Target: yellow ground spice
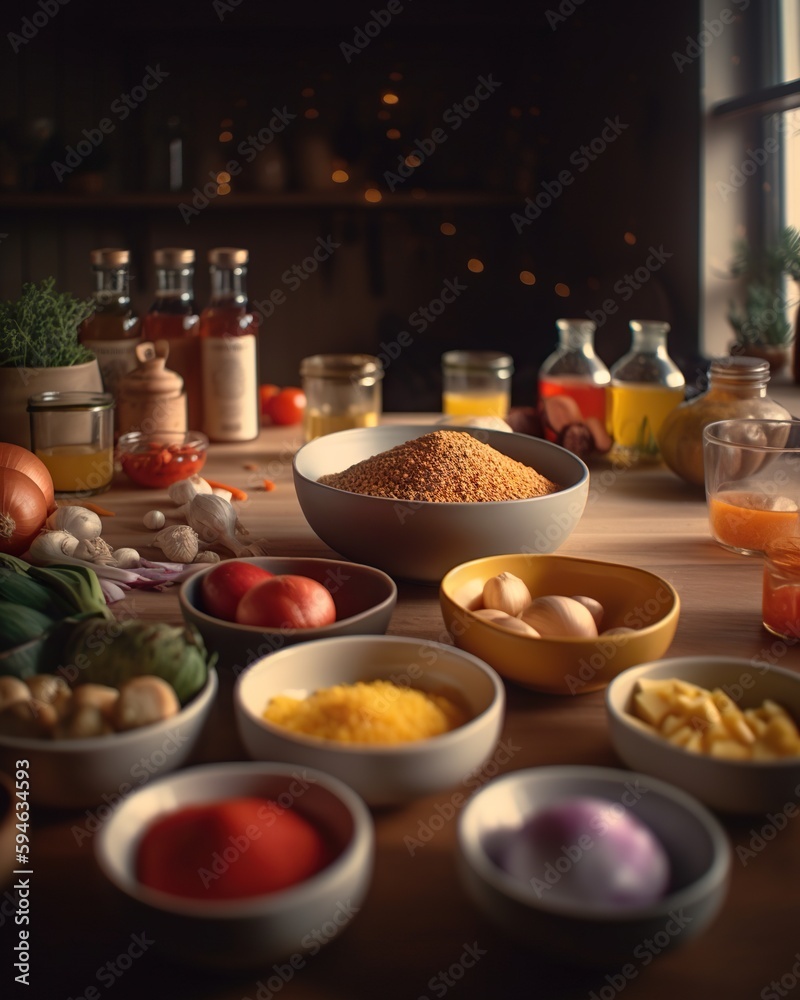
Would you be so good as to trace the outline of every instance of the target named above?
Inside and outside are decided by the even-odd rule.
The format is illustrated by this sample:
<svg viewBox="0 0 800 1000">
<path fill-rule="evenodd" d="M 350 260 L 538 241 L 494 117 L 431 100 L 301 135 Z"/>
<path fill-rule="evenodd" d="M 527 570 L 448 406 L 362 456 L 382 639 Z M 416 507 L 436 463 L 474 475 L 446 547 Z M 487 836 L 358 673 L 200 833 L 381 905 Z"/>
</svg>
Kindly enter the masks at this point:
<svg viewBox="0 0 800 1000">
<path fill-rule="evenodd" d="M 345 743 L 390 745 L 430 738 L 447 732 L 467 722 L 466 713 L 446 696 L 401 686 L 385 679 L 338 685 L 315 691 L 303 700 L 282 694 L 271 698 L 263 715 L 266 720 L 297 733 Z"/>
<path fill-rule="evenodd" d="M 341 472 L 324 475 L 318 479 L 320 483 L 358 494 L 394 499 L 429 502 L 478 502 L 523 499 L 546 495 L 557 491 L 561 488 L 532 468 L 511 458 L 463 431 L 438 430 L 405 442 L 364 460 Z"/>
</svg>

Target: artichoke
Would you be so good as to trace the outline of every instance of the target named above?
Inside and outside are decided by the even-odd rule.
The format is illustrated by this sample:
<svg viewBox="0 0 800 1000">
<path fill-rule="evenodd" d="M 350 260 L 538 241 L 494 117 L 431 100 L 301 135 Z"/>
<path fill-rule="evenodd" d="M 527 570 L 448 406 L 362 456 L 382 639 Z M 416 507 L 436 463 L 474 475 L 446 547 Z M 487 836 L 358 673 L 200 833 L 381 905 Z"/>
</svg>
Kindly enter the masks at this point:
<svg viewBox="0 0 800 1000">
<path fill-rule="evenodd" d="M 149 622 L 133 619 L 116 622 L 93 618 L 83 622 L 72 631 L 65 650 L 65 662 L 74 668 L 75 683 L 96 683 L 118 687 L 133 677 L 145 675 L 158 676 L 172 685 L 181 704 L 185 705 L 206 683 L 210 668 L 216 659 L 216 655 L 209 656 L 199 633 L 193 625 L 173 625 L 162 622 Z"/>
</svg>

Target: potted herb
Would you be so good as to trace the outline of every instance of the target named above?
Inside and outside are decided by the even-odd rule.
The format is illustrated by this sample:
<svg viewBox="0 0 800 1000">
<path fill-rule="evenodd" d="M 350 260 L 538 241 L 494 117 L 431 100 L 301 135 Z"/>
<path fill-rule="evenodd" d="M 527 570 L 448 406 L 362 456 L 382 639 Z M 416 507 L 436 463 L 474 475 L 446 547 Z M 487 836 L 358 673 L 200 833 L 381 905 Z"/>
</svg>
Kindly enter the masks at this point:
<svg viewBox="0 0 800 1000">
<path fill-rule="evenodd" d="M 731 353 L 750 355 L 765 358 L 770 361 L 773 371 L 780 370 L 786 363 L 795 334 L 794 326 L 786 317 L 787 302 L 784 287 L 784 278 L 788 276 L 796 281 L 800 280 L 800 232 L 793 227 L 786 227 L 774 245 L 756 249 L 743 239 L 735 245 L 735 253 L 730 269 L 731 276 L 740 279 L 743 287 L 743 299 L 739 302 L 730 302 L 728 319 L 736 338 Z"/>
<path fill-rule="evenodd" d="M 101 392 L 104 387 L 96 357 L 79 342 L 79 326 L 92 310 L 92 304 L 56 290 L 54 279 L 50 276 L 38 283 L 26 283 L 18 300 L 0 301 L 0 436 L 4 441 L 30 448 L 29 418 L 27 411 L 27 399 L 40 392 L 81 390 Z"/>
</svg>

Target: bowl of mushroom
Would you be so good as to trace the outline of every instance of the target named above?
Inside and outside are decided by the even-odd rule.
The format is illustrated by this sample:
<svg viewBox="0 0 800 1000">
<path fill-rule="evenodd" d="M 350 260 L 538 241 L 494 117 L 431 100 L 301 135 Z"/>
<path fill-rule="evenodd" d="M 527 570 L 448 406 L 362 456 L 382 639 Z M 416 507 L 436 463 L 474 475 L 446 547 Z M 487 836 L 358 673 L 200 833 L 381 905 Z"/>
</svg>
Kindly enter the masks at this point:
<svg viewBox="0 0 800 1000">
<path fill-rule="evenodd" d="M 452 568 L 441 581 L 439 596 L 444 623 L 457 646 L 480 657 L 506 678 L 534 690 L 555 694 L 582 694 L 605 687 L 613 677 L 630 666 L 662 656 L 670 646 L 677 627 L 680 608 L 679 594 L 669 582 L 650 572 L 627 565 L 569 556 L 515 553 L 473 560 Z"/>
</svg>

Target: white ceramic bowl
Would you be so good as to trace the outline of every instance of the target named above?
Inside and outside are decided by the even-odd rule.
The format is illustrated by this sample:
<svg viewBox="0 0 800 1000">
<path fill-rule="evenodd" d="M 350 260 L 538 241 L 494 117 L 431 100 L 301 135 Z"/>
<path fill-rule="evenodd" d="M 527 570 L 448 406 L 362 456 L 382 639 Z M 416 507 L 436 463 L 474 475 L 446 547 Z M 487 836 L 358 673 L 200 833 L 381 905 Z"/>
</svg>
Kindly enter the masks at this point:
<svg viewBox="0 0 800 1000">
<path fill-rule="evenodd" d="M 246 762 L 206 765 L 185 770 L 153 782 L 119 804 L 95 836 L 94 847 L 98 866 L 115 888 L 127 898 L 136 927 L 139 920 L 160 951 L 189 965 L 223 969 L 254 967 L 296 956 L 333 938 L 359 909 L 371 880 L 374 849 L 373 821 L 363 801 L 341 782 L 321 772 L 276 764 Z M 141 885 L 135 874 L 137 848 L 144 829 L 157 817 L 176 808 L 241 796 L 264 796 L 296 810 L 325 831 L 338 852 L 333 861 L 317 874 L 295 886 L 274 893 L 237 900 L 209 902 L 194 899 L 186 900 Z"/>
<path fill-rule="evenodd" d="M 486 502 L 411 502 L 357 494 L 318 483 L 322 475 L 341 472 L 354 464 L 441 427 L 420 425 L 394 426 L 390 425 L 337 432 L 311 441 L 299 449 L 293 460 L 294 482 L 300 506 L 311 528 L 332 549 L 354 560 L 375 565 L 397 578 L 425 583 L 437 583 L 450 568 L 467 560 L 507 552 L 553 552 L 567 539 L 579 521 L 588 496 L 589 474 L 587 467 L 576 455 L 550 442 L 526 435 L 472 427 L 447 427 L 453 431 L 464 431 L 500 452 L 534 469 L 563 487 L 553 494 L 521 500 Z"/>
<path fill-rule="evenodd" d="M 237 561 L 252 563 L 275 574 L 293 574 L 310 577 L 324 584 L 332 594 L 337 610 L 337 620 L 330 625 L 308 629 L 268 629 L 225 621 L 210 615 L 203 609 L 201 593 L 202 578 L 213 569 L 213 565 L 190 576 L 180 587 L 179 601 L 184 620 L 198 629 L 208 650 L 218 656 L 217 667 L 230 669 L 237 674 L 249 664 L 285 646 L 337 635 L 366 634 L 382 634 L 388 628 L 397 600 L 397 588 L 390 576 L 371 566 L 334 559 L 295 557 L 251 557 Z"/>
<path fill-rule="evenodd" d="M 30 799 L 34 804 L 60 808 L 84 808 L 110 804 L 152 778 L 180 767 L 187 759 L 200 737 L 218 688 L 218 675 L 212 666 L 205 686 L 176 715 L 155 724 L 106 736 L 78 739 L 41 739 L 0 736 L 0 770 L 14 775 L 17 760 L 26 759 L 29 763 Z"/>
<path fill-rule="evenodd" d="M 234 692 L 234 708 L 240 737 L 250 757 L 261 760 L 276 760 L 326 770 L 354 788 L 372 806 L 396 805 L 456 785 L 489 758 L 499 738 L 504 717 L 505 695 L 502 681 L 492 669 L 476 657 L 445 644 L 413 638 L 390 636 L 354 636 L 327 639 L 292 646 L 262 659 L 239 676 Z M 440 736 L 391 746 L 345 744 L 298 734 L 266 721 L 262 715 L 272 695 L 291 692 L 301 698 L 317 689 L 375 679 L 393 679 L 395 683 L 429 691 L 453 692 L 454 697 L 469 710 L 470 720 L 463 725 Z"/>
<path fill-rule="evenodd" d="M 555 766 L 519 770 L 490 781 L 471 797 L 460 814 L 458 825 L 458 863 L 461 882 L 475 905 L 517 942 L 569 963 L 618 968 L 630 962 L 637 968 L 651 962 L 654 956 L 698 936 L 717 916 L 727 892 L 732 853 L 726 835 L 715 817 L 690 796 L 668 784 L 643 775 L 615 769 L 584 766 Z M 492 857 L 492 845 L 503 832 L 517 827 L 540 809 L 570 796 L 602 797 L 620 805 L 652 829 L 668 854 L 673 880 L 665 897 L 650 905 L 615 913 L 599 914 L 594 907 L 568 903 L 505 872 Z"/>
<path fill-rule="evenodd" d="M 695 657 L 687 656 L 661 660 L 630 668 L 613 680 L 606 691 L 606 706 L 611 740 L 618 755 L 626 765 L 665 780 L 689 792 L 715 810 L 733 814 L 764 814 L 796 801 L 800 787 L 800 756 L 773 761 L 731 761 L 691 752 L 670 743 L 632 715 L 628 710 L 639 678 L 680 678 L 707 689 L 722 688 L 741 708 L 758 707 L 768 698 L 782 705 L 796 721 L 800 721 L 800 676 L 791 671 L 750 660 L 730 657 Z"/>
</svg>

